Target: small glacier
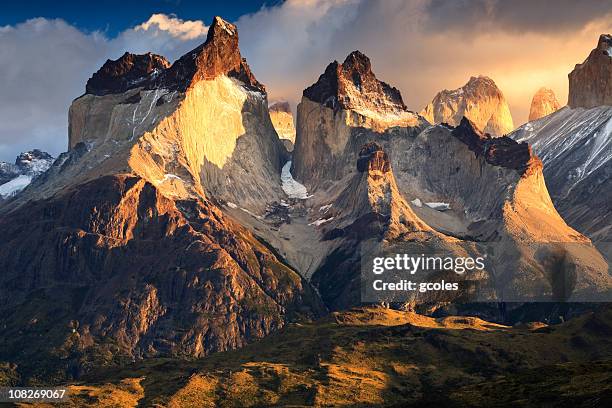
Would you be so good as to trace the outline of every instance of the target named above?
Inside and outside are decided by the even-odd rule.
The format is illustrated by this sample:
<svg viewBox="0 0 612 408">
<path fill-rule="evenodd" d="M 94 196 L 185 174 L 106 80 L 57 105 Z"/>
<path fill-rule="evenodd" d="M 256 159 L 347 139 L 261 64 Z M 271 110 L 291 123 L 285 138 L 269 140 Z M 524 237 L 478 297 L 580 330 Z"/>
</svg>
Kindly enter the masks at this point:
<svg viewBox="0 0 612 408">
<path fill-rule="evenodd" d="M 11 196 L 15 195 L 29 185 L 32 180 L 32 177 L 28 175 L 19 175 L 19 176 L 1 185 L 0 186 L 0 197 L 5 198 L 11 197 Z"/>
<path fill-rule="evenodd" d="M 282 188 L 289 198 L 302 199 L 307 199 L 311 197 L 308 192 L 305 186 L 295 180 L 290 172 L 292 161 L 290 160 L 285 163 L 282 169 L 281 174 Z"/>
</svg>

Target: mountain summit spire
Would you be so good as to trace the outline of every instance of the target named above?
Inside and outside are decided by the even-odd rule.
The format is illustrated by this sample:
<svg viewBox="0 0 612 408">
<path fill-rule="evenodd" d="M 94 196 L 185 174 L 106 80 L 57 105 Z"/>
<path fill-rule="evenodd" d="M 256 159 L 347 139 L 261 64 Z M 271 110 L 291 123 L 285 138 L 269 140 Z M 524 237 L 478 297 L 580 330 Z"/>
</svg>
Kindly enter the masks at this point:
<svg viewBox="0 0 612 408">
<path fill-rule="evenodd" d="M 116 60 L 107 60 L 103 67 L 90 78 L 86 87 L 86 93 L 90 94 L 101 95 L 122 93 L 130 89 L 140 88 L 149 89 L 156 89 L 163 88 L 173 90 L 185 91 L 193 84 L 202 80 L 211 80 L 223 74 L 239 80 L 248 88 L 255 91 L 265 92 L 265 87 L 256 80 L 247 63 L 240 53 L 238 31 L 236 26 L 219 17 L 215 16 L 211 24 L 205 42 L 180 58 L 171 65 L 164 57 L 149 53 L 142 55 L 126 53 Z"/>
</svg>

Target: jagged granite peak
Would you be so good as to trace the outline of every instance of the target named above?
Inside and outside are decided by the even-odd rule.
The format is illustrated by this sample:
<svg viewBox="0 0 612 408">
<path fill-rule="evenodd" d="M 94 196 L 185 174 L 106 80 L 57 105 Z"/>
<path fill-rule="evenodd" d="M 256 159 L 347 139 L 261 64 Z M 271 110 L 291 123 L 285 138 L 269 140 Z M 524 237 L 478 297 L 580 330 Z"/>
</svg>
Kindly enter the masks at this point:
<svg viewBox="0 0 612 408">
<path fill-rule="evenodd" d="M 218 199 L 240 205 L 253 213 L 262 214 L 269 200 L 278 200 L 285 195 L 280 186 L 273 181 L 280 180 L 280 171 L 286 159 L 287 151 L 274 129 L 268 109 L 268 99 L 264 88 L 252 75 L 238 48 L 238 33 L 235 26 L 217 17 L 212 21 L 205 43 L 180 58 L 170 67 L 160 72 L 151 73 L 145 80 L 122 92 L 102 95 L 84 94 L 72 103 L 69 114 L 69 150 L 83 142 L 89 152 L 80 172 L 75 170 L 75 177 L 82 180 L 101 175 L 96 166 L 100 163 L 106 175 L 121 172 L 134 172 L 163 189 L 168 187 L 175 196 L 198 196 L 205 193 Z M 75 182 L 65 177 L 68 184 Z"/>
<path fill-rule="evenodd" d="M 94 74 L 87 84 L 86 93 L 90 94 L 101 95 L 122 93 L 134 88 L 155 89 L 162 88 L 184 92 L 189 86 L 201 80 L 211 80 L 220 75 L 226 75 L 239 80 L 249 88 L 256 91 L 265 92 L 265 87 L 255 79 L 246 61 L 240 54 L 238 32 L 236 26 L 216 16 L 209 28 L 206 41 L 202 44 L 181 57 L 171 65 L 164 57 L 149 53 L 141 55 L 126 53 L 116 61 L 108 60 L 99 71 Z"/>
<path fill-rule="evenodd" d="M 557 99 L 553 90 L 545 87 L 541 87 L 534 95 L 532 99 L 529 116 L 528 120 L 531 121 L 539 119 L 552 113 L 556 111 L 561 107 Z"/>
<path fill-rule="evenodd" d="M 166 87 L 183 91 L 193 82 L 212 79 L 220 75 L 226 75 L 237 79 L 253 90 L 265 92 L 265 87 L 255 79 L 246 61 L 240 54 L 238 31 L 236 26 L 219 17 L 215 16 L 209 29 L 205 43 L 184 55 L 171 66 L 160 78 L 161 83 Z"/>
<path fill-rule="evenodd" d="M 519 143 L 507 136 L 499 137 L 495 138 L 486 133 L 481 132 L 472 121 L 465 117 L 463 117 L 459 125 L 452 130 L 452 135 L 463 142 L 478 156 L 483 156 L 488 163 L 495 166 L 499 166 L 516 170 L 520 175 L 531 174 L 542 169 L 542 165 L 541 161 L 532 151 L 531 147 L 528 143 L 524 142 Z"/>
<path fill-rule="evenodd" d="M 596 48 L 592 50 L 586 60 L 581 64 L 577 64 L 572 72 L 569 73 L 569 84 L 568 105 L 573 108 L 579 107 L 588 108 L 605 105 L 612 105 L 612 34 L 601 34 Z"/>
<path fill-rule="evenodd" d="M 424 128 L 429 125 L 427 121 L 417 114 L 408 110 L 404 104 L 399 90 L 377 79 L 373 72 L 369 58 L 359 51 L 355 51 L 348 55 L 342 65 L 335 61 L 328 65 L 323 73 L 314 84 L 304 90 L 302 99 L 297 109 L 295 153 L 292 168 L 293 174 L 313 191 L 319 188 L 319 182 L 330 177 L 341 178 L 354 166 L 354 162 L 340 162 L 336 159 L 342 156 L 347 148 L 360 147 L 363 143 L 353 140 L 351 134 L 353 128 L 361 128 L 383 133 L 394 127 L 417 128 Z M 358 147 L 352 144 L 359 143 Z"/>
<path fill-rule="evenodd" d="M 297 136 L 292 173 L 313 194 L 311 221 L 321 232 L 328 246 L 320 251 L 324 256 L 313 269 L 312 280 L 330 309 L 349 307 L 359 303 L 359 247 L 366 241 L 381 249 L 394 242 L 418 242 L 430 249 L 460 253 L 475 242 L 498 242 L 504 254 L 515 253 L 495 271 L 496 279 L 482 278 L 498 296 L 517 301 L 551 289 L 548 277 L 544 275 L 533 248 L 545 250 L 549 242 L 559 242 L 564 251 L 572 254 L 589 253 L 589 259 L 579 257 L 581 296 L 591 290 L 604 293 L 612 287 L 612 280 L 601 272 L 606 266 L 601 255 L 586 237 L 567 226 L 553 206 L 544 181 L 541 162 L 526 143 L 518 143 L 504 136 L 496 138 L 462 115 L 452 124 L 432 126 L 425 121 L 390 126 L 380 119 L 394 115 L 380 109 L 375 120 L 352 109 L 310 100 L 306 91 L 297 111 Z M 500 103 L 498 90 L 488 77 L 472 78 L 462 93 L 484 96 L 491 102 L 480 110 L 490 123 L 498 123 L 491 119 Z M 503 281 L 513 282 L 511 286 L 498 284 Z M 387 126 L 372 126 L 373 121 Z"/>
<path fill-rule="evenodd" d="M 507 103 L 502 92 L 491 78 L 481 75 L 476 77 L 472 76 L 464 86 L 453 90 L 444 90 L 438 93 L 431 102 L 420 113 L 432 124 L 447 123 L 456 127 L 464 116 L 470 119 L 479 129 L 496 136 L 500 136 L 508 133 L 514 129 L 512 117 Z"/>
<path fill-rule="evenodd" d="M 148 53 L 139 55 L 126 52 L 116 60 L 112 60 L 108 59 L 98 71 L 87 81 L 86 88 L 86 93 L 98 95 L 103 95 L 113 93 L 121 93 L 127 90 L 138 86 L 142 86 L 145 82 L 150 80 L 151 76 L 157 73 L 158 74 L 169 67 L 170 63 L 162 56 L 156 54 Z"/>
<path fill-rule="evenodd" d="M 55 159 L 48 153 L 38 149 L 34 149 L 18 155 L 15 161 L 15 165 L 25 174 L 38 175 L 47 170 Z"/>
<path fill-rule="evenodd" d="M 336 61 L 329 64 L 317 82 L 304 90 L 303 95 L 313 102 L 317 102 L 334 109 L 354 109 L 374 105 L 377 109 L 388 110 L 406 110 L 399 90 L 382 81 L 378 80 L 372 70 L 370 59 L 359 51 L 352 51 L 341 64 Z"/>
</svg>

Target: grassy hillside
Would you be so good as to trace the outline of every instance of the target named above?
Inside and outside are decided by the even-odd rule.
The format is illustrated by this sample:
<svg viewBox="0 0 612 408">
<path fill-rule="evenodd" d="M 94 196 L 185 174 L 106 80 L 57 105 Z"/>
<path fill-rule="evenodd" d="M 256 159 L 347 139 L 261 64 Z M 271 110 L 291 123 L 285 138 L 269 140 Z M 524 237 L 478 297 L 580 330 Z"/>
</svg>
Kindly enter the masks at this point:
<svg viewBox="0 0 612 408">
<path fill-rule="evenodd" d="M 605 406 L 612 391 L 612 309 L 606 308 L 559 325 L 527 324 L 515 327 L 502 326 L 471 317 L 451 317 L 436 319 L 412 313 L 376 308 L 361 308 L 336 314 L 312 323 L 290 325 L 278 333 L 239 350 L 215 354 L 204 359 L 189 361 L 155 359 L 121 369 L 105 369 L 71 387 L 72 401 L 64 406 L 152 406 L 186 407 L 336 406 L 355 407 L 388 406 L 495 406 L 500 401 L 501 406 Z"/>
</svg>

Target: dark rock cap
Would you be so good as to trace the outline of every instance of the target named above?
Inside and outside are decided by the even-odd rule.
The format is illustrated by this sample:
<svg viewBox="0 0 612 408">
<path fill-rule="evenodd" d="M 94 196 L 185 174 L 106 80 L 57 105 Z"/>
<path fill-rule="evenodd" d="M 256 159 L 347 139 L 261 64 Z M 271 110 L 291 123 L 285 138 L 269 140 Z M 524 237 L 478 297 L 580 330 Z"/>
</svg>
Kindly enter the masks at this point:
<svg viewBox="0 0 612 408">
<path fill-rule="evenodd" d="M 336 60 L 328 65 L 316 83 L 305 89 L 302 94 L 312 101 L 317 102 L 334 109 L 344 108 L 349 109 L 354 105 L 350 89 L 356 89 L 362 98 L 373 100 L 384 100 L 404 110 L 406 109 L 399 90 L 382 81 L 378 80 L 372 70 L 371 63 L 368 57 L 359 51 L 352 51 L 340 65 Z"/>
<path fill-rule="evenodd" d="M 538 157 L 533 153 L 529 144 L 525 142 L 519 143 L 512 139 L 506 136 L 493 138 L 489 134 L 481 132 L 469 119 L 463 117 L 459 125 L 452 130 L 452 135 L 467 145 L 469 149 L 475 153 L 477 157 L 482 155 L 488 163 L 494 165 L 516 170 L 521 175 L 527 175 L 531 174 L 535 171 L 542 168 L 542 163 Z"/>
<path fill-rule="evenodd" d="M 160 73 L 170 66 L 169 62 L 162 56 L 150 53 L 139 55 L 126 52 L 118 60 L 107 60 L 101 68 L 87 81 L 86 88 L 86 94 L 103 95 L 115 93 L 122 93 L 129 89 L 142 85 L 150 79 L 150 75 L 155 72 Z"/>
<path fill-rule="evenodd" d="M 164 57 L 149 53 L 142 55 L 126 53 L 116 61 L 108 60 L 99 71 L 94 74 L 87 83 L 86 90 L 87 94 L 103 95 L 115 93 L 122 93 L 130 89 L 141 87 L 148 89 L 164 88 L 174 90 L 185 91 L 192 84 L 201 80 L 209 80 L 221 75 L 227 75 L 241 81 L 250 89 L 265 93 L 265 87 L 257 81 L 251 72 L 246 60 L 241 57 L 238 45 L 238 34 L 236 26 L 217 16 L 213 20 L 204 43 L 181 57 L 171 65 Z"/>
</svg>

